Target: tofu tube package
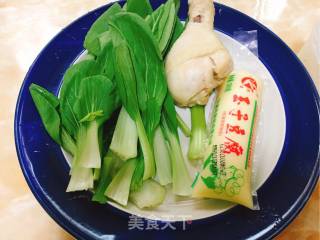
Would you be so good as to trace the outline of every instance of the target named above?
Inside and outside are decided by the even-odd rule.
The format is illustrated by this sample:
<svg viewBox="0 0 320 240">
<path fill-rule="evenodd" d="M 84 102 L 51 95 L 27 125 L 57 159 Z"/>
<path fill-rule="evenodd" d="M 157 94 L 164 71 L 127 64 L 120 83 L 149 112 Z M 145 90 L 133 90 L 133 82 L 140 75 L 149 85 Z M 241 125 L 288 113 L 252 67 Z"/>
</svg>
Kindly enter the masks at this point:
<svg viewBox="0 0 320 240">
<path fill-rule="evenodd" d="M 203 165 L 201 170 L 197 175 L 192 185 L 193 189 L 192 196 L 196 198 L 206 198 L 221 199 L 240 204 L 254 210 L 259 209 L 256 195 L 253 191 L 251 182 L 252 170 L 252 160 L 256 128 L 261 99 L 262 83 L 253 75 L 243 71 L 238 71 L 230 74 L 226 80 L 217 90 L 216 100 L 210 121 L 209 138 L 209 144 L 205 156 Z"/>
</svg>

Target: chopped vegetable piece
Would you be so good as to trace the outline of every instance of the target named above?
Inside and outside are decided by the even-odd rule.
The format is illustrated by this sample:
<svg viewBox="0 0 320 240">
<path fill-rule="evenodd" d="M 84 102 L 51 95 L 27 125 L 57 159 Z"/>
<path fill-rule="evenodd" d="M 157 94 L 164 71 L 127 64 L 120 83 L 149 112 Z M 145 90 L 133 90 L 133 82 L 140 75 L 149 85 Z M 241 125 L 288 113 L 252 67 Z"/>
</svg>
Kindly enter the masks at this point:
<svg viewBox="0 0 320 240">
<path fill-rule="evenodd" d="M 63 148 L 65 150 L 73 156 L 75 156 L 74 155 L 76 151 L 76 144 L 74 140 L 65 129 L 63 126 L 61 129 L 61 145 Z"/>
<path fill-rule="evenodd" d="M 123 106 L 118 117 L 118 119 L 111 143 L 110 148 L 117 156 L 124 160 L 125 160 L 136 157 L 137 155 L 138 139 L 138 135 L 137 128 L 135 123 L 127 112 Z"/>
<path fill-rule="evenodd" d="M 161 120 L 161 127 L 164 135 L 168 143 L 167 145 L 170 157 L 171 157 L 172 170 L 172 174 L 173 192 L 178 195 L 187 196 L 191 194 L 191 186 L 192 180 L 190 176 L 189 172 L 184 159 L 180 144 L 179 139 L 177 127 L 178 127 L 175 108 L 172 97 L 168 94 L 165 101 L 162 115 Z"/>
<path fill-rule="evenodd" d="M 99 127 L 96 121 L 92 121 L 84 124 L 81 124 L 79 128 L 77 138 L 76 137 L 77 145 L 77 149 L 75 155 L 75 161 L 78 161 L 79 166 L 87 168 L 100 168 L 101 164 L 101 159 L 99 146 L 98 135 L 98 127 Z"/>
<path fill-rule="evenodd" d="M 94 194 L 91 201 L 95 201 L 101 203 L 106 203 L 107 199 L 105 195 L 105 192 L 112 179 L 123 164 L 124 162 L 118 159 L 109 151 L 103 159 L 102 162 L 102 166 L 100 170 L 100 176 L 98 184 Z"/>
<path fill-rule="evenodd" d="M 126 206 L 128 201 L 130 189 L 131 180 L 134 173 L 136 167 L 137 161 L 136 159 L 130 159 L 124 163 L 120 169 L 112 180 L 105 193 L 106 196 L 116 202 L 122 205 Z"/>
<path fill-rule="evenodd" d="M 93 177 L 95 181 L 99 180 L 100 176 L 100 168 L 95 168 L 94 171 L 94 176 Z"/>
<path fill-rule="evenodd" d="M 71 176 L 66 192 L 70 192 L 77 191 L 92 189 L 93 187 L 93 182 L 94 182 L 92 169 L 88 168 L 84 168 L 77 165 L 74 165 L 74 163 L 73 163 L 73 167 L 71 171 Z"/>
<path fill-rule="evenodd" d="M 159 126 L 155 131 L 154 148 L 154 152 L 156 167 L 156 178 L 159 182 L 162 185 L 166 185 L 172 182 L 172 174 L 171 161 L 169 153 L 167 148 L 168 148 L 166 141 L 163 135 L 162 130 Z"/>
<path fill-rule="evenodd" d="M 191 160 L 198 160 L 203 158 L 204 156 L 207 143 L 207 132 L 206 128 L 205 111 L 205 107 L 200 105 L 195 106 L 191 107 L 191 137 L 189 145 L 188 158 Z"/>
<path fill-rule="evenodd" d="M 137 165 L 131 182 L 130 191 L 135 191 L 141 187 L 143 182 L 144 166 L 144 160 L 142 154 L 139 154 L 139 157 L 137 159 Z"/>
<path fill-rule="evenodd" d="M 191 135 L 191 131 L 189 127 L 184 121 L 178 113 L 177 114 L 177 122 L 179 127 L 183 133 L 186 137 L 190 137 Z"/>
<path fill-rule="evenodd" d="M 160 184 L 153 180 L 149 179 L 149 180 L 144 181 L 142 187 L 138 189 L 138 190 L 131 193 L 130 194 L 130 201 L 132 201 L 135 205 L 141 209 L 146 208 L 152 208 L 157 206 L 161 204 L 164 200 L 166 195 L 166 191 L 165 188 L 160 185 Z"/>
</svg>

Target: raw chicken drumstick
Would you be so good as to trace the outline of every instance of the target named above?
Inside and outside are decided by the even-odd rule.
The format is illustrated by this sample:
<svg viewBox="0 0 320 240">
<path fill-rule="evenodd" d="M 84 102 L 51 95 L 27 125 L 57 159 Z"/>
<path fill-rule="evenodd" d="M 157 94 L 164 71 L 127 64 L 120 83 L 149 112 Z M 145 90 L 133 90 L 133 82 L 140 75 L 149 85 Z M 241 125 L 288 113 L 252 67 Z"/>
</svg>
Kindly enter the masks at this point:
<svg viewBox="0 0 320 240">
<path fill-rule="evenodd" d="M 169 90 L 178 106 L 185 107 L 191 107 L 191 112 L 192 130 L 188 156 L 191 160 L 203 158 L 204 143 L 206 138 L 206 127 L 204 109 L 212 92 L 217 86 L 221 84 L 228 74 L 232 71 L 233 63 L 230 54 L 217 37 L 213 29 L 215 11 L 213 3 L 213 0 L 189 0 L 189 21 L 184 31 L 175 43 L 168 54 L 166 60 L 166 68 Z"/>
</svg>

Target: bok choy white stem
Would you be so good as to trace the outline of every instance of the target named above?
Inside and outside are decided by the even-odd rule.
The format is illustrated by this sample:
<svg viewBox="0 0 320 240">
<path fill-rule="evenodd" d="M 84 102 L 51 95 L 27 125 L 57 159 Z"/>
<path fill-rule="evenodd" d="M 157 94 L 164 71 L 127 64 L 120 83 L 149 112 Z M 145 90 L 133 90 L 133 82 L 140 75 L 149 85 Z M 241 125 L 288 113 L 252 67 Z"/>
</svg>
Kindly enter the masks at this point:
<svg viewBox="0 0 320 240">
<path fill-rule="evenodd" d="M 117 156 L 124 160 L 125 160 L 136 157 L 137 156 L 138 140 L 138 134 L 136 124 L 131 118 L 129 114 L 127 112 L 124 107 L 122 107 L 118 117 L 118 119 L 111 143 L 110 148 Z"/>
<path fill-rule="evenodd" d="M 194 160 L 200 159 L 204 157 L 204 152 L 206 147 L 207 133 L 205 115 L 205 110 L 204 106 L 198 105 L 190 108 L 191 112 L 191 135 L 189 148 L 188 153 L 188 157 L 189 159 Z"/>
</svg>

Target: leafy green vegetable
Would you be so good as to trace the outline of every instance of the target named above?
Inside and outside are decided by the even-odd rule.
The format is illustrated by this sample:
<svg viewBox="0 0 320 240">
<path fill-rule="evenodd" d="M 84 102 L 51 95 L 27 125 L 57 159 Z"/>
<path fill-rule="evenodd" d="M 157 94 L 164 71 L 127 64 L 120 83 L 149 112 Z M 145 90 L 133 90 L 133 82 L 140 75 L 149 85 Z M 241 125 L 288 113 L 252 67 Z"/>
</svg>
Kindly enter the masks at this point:
<svg viewBox="0 0 320 240">
<path fill-rule="evenodd" d="M 153 180 L 149 179 L 149 180 L 144 181 L 142 186 L 138 190 L 131 193 L 130 194 L 130 201 L 131 201 L 140 208 L 150 208 L 155 207 L 161 204 L 164 200 L 166 195 L 166 191 L 165 188 L 160 185 L 160 184 Z"/>
<path fill-rule="evenodd" d="M 178 195 L 187 196 L 191 194 L 191 188 L 192 180 L 188 171 L 188 169 L 184 160 L 183 154 L 181 148 L 177 129 L 178 125 L 176 116 L 177 116 L 174 105 L 172 97 L 168 94 L 165 101 L 162 115 L 161 120 L 161 127 L 164 135 L 168 143 L 167 147 L 171 158 L 172 168 L 172 174 L 173 192 Z"/>
<path fill-rule="evenodd" d="M 62 124 L 71 135 L 75 137 L 77 130 L 79 126 L 78 120 L 74 114 L 73 110 L 73 106 L 78 99 L 81 93 L 79 93 L 81 81 L 86 77 L 93 75 L 96 67 L 96 62 L 92 60 L 87 60 L 78 63 L 68 68 L 63 78 L 63 83 L 60 92 L 60 105 L 59 109 L 61 116 Z"/>
<path fill-rule="evenodd" d="M 74 155 L 76 151 L 76 144 L 74 140 L 65 129 L 63 126 L 61 129 L 61 144 L 64 150 L 65 150 L 73 156 L 75 156 Z"/>
<path fill-rule="evenodd" d="M 108 149 L 106 147 L 110 145 L 106 145 L 106 141 L 110 140 L 106 138 L 110 137 L 109 136 L 104 134 L 104 130 L 105 126 L 103 126 L 109 124 L 109 122 L 108 120 L 112 118 L 113 113 L 108 119 L 107 121 L 100 125 L 100 127 L 98 129 L 98 140 L 99 146 L 100 156 L 104 156 L 106 153 Z M 113 131 L 114 129 L 113 130 L 112 126 L 110 130 Z M 96 171 L 95 172 L 96 174 Z"/>
<path fill-rule="evenodd" d="M 110 17 L 119 12 L 122 10 L 120 5 L 117 3 L 115 3 L 94 22 L 88 32 L 85 38 L 84 43 L 84 47 L 91 53 L 96 54 L 94 55 L 99 55 L 99 53 L 103 48 L 103 44 L 100 43 L 104 41 L 102 36 L 106 36 L 104 35 L 103 35 L 108 29 L 107 21 Z"/>
<path fill-rule="evenodd" d="M 96 65 L 90 61 L 84 61 L 72 66 L 65 75 L 60 97 L 61 101 L 61 106 L 60 111 L 63 117 L 62 120 L 66 119 L 66 124 L 73 133 L 76 140 L 76 149 L 71 169 L 71 177 L 67 191 L 72 191 L 93 188 L 93 177 L 92 168 L 100 168 L 101 164 L 101 159 L 100 146 L 98 134 L 101 124 L 107 120 L 118 105 L 114 85 L 107 77 L 100 75 L 86 77 L 91 71 L 95 70 Z M 86 179 L 78 180 L 81 178 L 88 178 Z"/>
<path fill-rule="evenodd" d="M 180 8 L 180 0 L 174 0 L 174 1 L 176 12 L 177 15 Z"/>
<path fill-rule="evenodd" d="M 52 94 L 45 89 L 35 84 L 31 84 L 29 88 L 30 93 L 42 120 L 43 123 L 46 130 L 52 139 L 59 144 L 61 144 L 60 131 L 60 117 L 58 112 L 57 109 L 59 105 L 59 100 Z"/>
<path fill-rule="evenodd" d="M 115 89 L 113 83 L 105 76 L 99 75 L 86 77 L 96 71 L 96 62 L 92 60 L 86 60 L 75 65 L 69 68 L 65 75 L 60 97 L 60 102 L 55 96 L 39 86 L 33 85 L 30 87 L 30 91 L 47 131 L 53 135 L 53 139 L 57 140 L 60 145 L 74 156 L 71 169 L 71 178 L 68 186 L 67 191 L 72 191 L 88 189 L 93 187 L 93 169 L 100 168 L 101 162 L 99 136 L 99 129 L 102 123 L 107 120 L 118 105 Z M 68 135 L 70 131 L 72 136 Z M 77 140 L 74 142 L 73 137 Z"/>
<path fill-rule="evenodd" d="M 191 131 L 189 127 L 183 120 L 179 114 L 177 112 L 177 122 L 179 127 L 183 133 L 186 137 L 190 137 L 191 135 Z"/>
<path fill-rule="evenodd" d="M 113 52 L 112 54 L 113 49 L 113 45 L 111 39 L 111 37 L 106 43 L 103 49 L 100 54 L 100 55 L 97 56 L 96 61 L 96 68 L 99 70 L 95 71 L 95 74 L 101 74 L 108 77 L 111 80 L 113 80 L 114 76 L 113 56 Z"/>
<path fill-rule="evenodd" d="M 100 168 L 96 168 L 93 170 L 94 174 L 93 172 L 93 177 L 95 181 L 99 180 L 100 176 Z"/>
<path fill-rule="evenodd" d="M 139 15 L 144 18 L 145 17 L 150 14 L 151 14 L 153 10 L 150 4 L 149 0 L 127 0 L 126 6 L 126 10 L 129 12 L 135 13 Z"/>
<path fill-rule="evenodd" d="M 168 51 L 169 50 L 171 49 L 173 45 L 183 32 L 185 28 L 184 24 L 180 21 L 178 17 L 177 18 L 177 19 L 175 23 L 173 31 L 172 36 L 169 43 L 168 44 L 167 50 L 164 55 L 166 55 Z"/>
<path fill-rule="evenodd" d="M 179 139 L 177 129 L 177 125 L 181 126 L 183 131 L 188 135 L 188 129 L 190 131 L 183 121 L 175 111 L 174 104 L 169 92 L 164 104 L 164 109 L 162 115 L 164 119 L 162 125 L 162 130 L 158 130 L 155 136 L 154 153 L 157 170 L 157 179 L 159 179 L 160 184 L 165 185 L 173 181 L 173 188 L 175 193 L 179 195 L 189 195 L 191 190 L 188 185 L 191 185 L 191 179 L 185 164 L 179 142 Z M 166 4 L 162 5 L 150 15 L 146 19 L 155 37 L 159 43 L 159 46 L 163 56 L 165 56 L 167 50 L 171 48 L 174 43 L 183 31 L 184 27 L 176 14 L 180 6 L 180 1 L 178 0 L 173 1 L 169 0 Z M 168 141 L 168 145 L 165 141 L 162 132 L 164 132 Z M 180 177 L 178 171 L 181 167 L 181 175 Z M 171 155 L 172 166 L 170 164 L 170 157 Z M 173 174 L 171 173 L 172 169 L 173 167 Z M 186 187 L 182 186 L 186 183 Z"/>
<path fill-rule="evenodd" d="M 144 167 L 144 160 L 142 155 L 140 153 L 139 156 L 137 159 L 137 165 L 134 173 L 132 179 L 131 183 L 130 188 L 131 191 L 135 191 L 141 187 L 143 183 Z"/>
<path fill-rule="evenodd" d="M 124 160 L 125 160 L 136 157 L 137 156 L 138 138 L 137 128 L 135 123 L 131 118 L 127 112 L 124 107 L 122 107 L 118 119 L 111 143 L 110 148 L 117 156 Z"/>
<path fill-rule="evenodd" d="M 94 60 L 95 58 L 96 57 L 92 54 L 88 52 L 87 54 L 81 57 L 82 58 L 77 61 L 79 62 L 89 60 Z"/>
<path fill-rule="evenodd" d="M 107 120 L 115 109 L 114 96 L 114 85 L 107 77 L 99 75 L 88 77 L 82 79 L 79 89 L 79 96 L 73 104 L 72 103 L 72 99 L 68 101 L 70 95 L 66 96 L 68 102 L 72 104 L 72 114 L 76 118 L 79 125 L 76 138 L 77 146 L 77 151 L 75 156 L 80 166 L 88 168 L 100 168 L 101 161 L 98 137 L 98 131 L 101 124 Z"/>
<path fill-rule="evenodd" d="M 66 192 L 70 192 L 77 191 L 92 189 L 93 187 L 93 182 L 94 182 L 92 169 L 88 168 L 84 168 L 79 166 L 74 166 L 71 171 L 71 176 Z M 72 164 L 74 161 L 73 159 L 73 161 Z"/>
<path fill-rule="evenodd" d="M 159 182 L 162 185 L 166 185 L 172 182 L 172 171 L 171 164 L 170 155 L 167 148 L 168 148 L 167 144 L 163 135 L 162 131 L 160 127 L 157 127 L 156 131 L 155 132 L 154 149 L 154 153 L 156 166 L 157 171 L 156 172 L 156 178 Z"/>
<path fill-rule="evenodd" d="M 108 119 L 115 109 L 115 98 L 116 93 L 114 84 L 107 77 L 100 75 L 96 75 L 88 77 L 82 79 L 80 87 L 78 100 L 74 103 L 74 114 L 80 122 L 96 120 L 99 125 Z M 86 119 L 88 116 L 92 116 L 92 118 Z"/>
<path fill-rule="evenodd" d="M 31 84 L 29 88 L 30 93 L 34 102 L 39 113 L 46 130 L 52 139 L 64 148 L 68 152 L 73 155 L 75 151 L 75 143 L 73 139 L 61 124 L 60 115 L 58 111 L 59 104 L 59 100 L 56 96 L 49 92 L 45 89 L 35 84 Z"/>
<path fill-rule="evenodd" d="M 178 128 L 177 114 L 175 108 L 174 102 L 172 96 L 168 93 L 165 99 L 163 107 L 161 121 L 162 121 L 162 125 L 165 123 L 170 131 L 175 135 L 178 136 L 178 132 L 177 128 Z"/>
<path fill-rule="evenodd" d="M 164 4 L 162 5 L 150 15 L 146 16 L 146 21 L 149 25 L 156 39 L 159 43 L 159 47 L 161 52 L 164 53 L 168 45 L 172 35 L 175 24 L 176 19 L 175 12 L 175 4 L 173 0 L 169 0 Z"/>
<path fill-rule="evenodd" d="M 123 43 L 118 42 L 118 44 L 114 50 L 115 75 L 115 79 L 119 95 L 121 99 L 123 105 L 130 116 L 134 120 L 136 124 L 139 138 L 144 157 L 145 168 L 144 172 L 149 176 L 153 176 L 155 171 L 154 166 L 153 154 L 152 149 L 148 140 L 147 134 L 142 121 L 139 109 L 138 102 L 136 87 L 137 82 L 136 81 L 133 64 L 128 47 L 127 48 L 126 43 L 122 42 Z"/>
<path fill-rule="evenodd" d="M 98 185 L 92 198 L 92 200 L 101 203 L 106 203 L 107 199 L 105 195 L 105 192 L 112 179 L 123 164 L 124 162 L 118 159 L 109 151 L 102 161 L 102 166 L 100 172 L 100 176 L 99 180 Z"/>
<path fill-rule="evenodd" d="M 202 159 L 204 156 L 206 145 L 207 133 L 206 128 L 205 111 L 205 107 L 203 106 L 198 105 L 196 106 L 191 107 L 191 136 L 189 146 L 188 156 L 190 160 L 193 160 Z"/>
<path fill-rule="evenodd" d="M 34 84 L 32 83 L 29 88 L 32 98 L 34 94 L 42 98 L 46 98 L 45 99 L 49 104 L 55 108 L 57 108 L 59 105 L 59 99 L 53 94 L 47 91 L 47 90 L 36 84 Z M 37 104 L 36 107 L 38 107 Z M 42 107 L 41 105 L 40 107 Z"/>
<path fill-rule="evenodd" d="M 117 35 L 116 40 L 123 39 L 126 43 L 130 52 L 125 55 L 130 56 L 129 61 L 134 71 L 134 78 L 136 83 L 137 95 L 140 110 L 142 111 L 142 115 L 149 142 L 152 146 L 154 132 L 159 123 L 161 114 L 161 109 L 167 90 L 164 68 L 158 46 L 149 27 L 143 19 L 136 15 L 131 13 L 118 13 L 109 22 L 113 35 Z M 144 179 L 154 176 L 155 170 L 152 149 L 150 155 L 145 155 L 144 145 L 142 144 L 144 155 L 145 164 Z M 118 73 L 124 70 L 119 68 Z M 119 64 L 115 64 L 116 68 L 120 65 Z M 137 125 L 139 134 L 139 127 L 137 123 Z M 126 110 L 130 113 L 126 106 Z M 113 44 L 116 44 L 115 39 Z"/>
<path fill-rule="evenodd" d="M 79 166 L 87 168 L 100 168 L 101 164 L 101 158 L 99 146 L 98 135 L 98 129 L 99 125 L 98 125 L 97 121 L 94 120 L 89 122 L 81 124 L 79 128 L 76 140 L 77 142 L 77 149 L 75 155 L 75 160 Z M 73 169 L 74 165 L 72 165 Z"/>
<path fill-rule="evenodd" d="M 182 32 L 183 28 L 176 15 L 180 4 L 180 0 L 169 0 L 154 12 L 148 0 L 128 0 L 123 10 L 117 3 L 112 6 L 95 21 L 85 37 L 84 46 L 89 52 L 85 59 L 68 68 L 64 76 L 59 99 L 39 86 L 31 85 L 30 92 L 46 129 L 50 136 L 67 151 L 72 154 L 73 158 L 70 174 L 71 176 L 67 191 L 94 189 L 93 201 L 104 203 L 109 198 L 123 205 L 127 204 L 129 197 L 140 208 L 154 207 L 163 202 L 165 195 L 165 190 L 161 185 L 150 178 L 154 177 L 157 169 L 157 177 L 161 184 L 165 185 L 172 182 L 174 192 L 179 195 L 189 195 L 189 174 L 184 162 L 180 146 L 177 129 L 178 123 L 173 101 L 167 90 L 166 78 L 164 68 L 163 57 L 168 49 Z M 107 154 L 101 159 L 106 152 L 106 147 L 110 143 L 103 132 L 105 124 L 120 104 L 119 97 L 123 106 L 120 112 L 114 133 L 110 128 L 108 135 L 114 134 Z M 118 156 L 128 161 L 123 162 Z"/>
<path fill-rule="evenodd" d="M 122 205 L 127 205 L 128 200 L 129 196 L 131 180 L 134 173 L 135 167 L 136 169 L 137 160 L 135 159 L 129 159 L 129 160 L 125 162 L 112 180 L 108 187 L 107 188 L 105 195 L 109 198 Z"/>
</svg>

